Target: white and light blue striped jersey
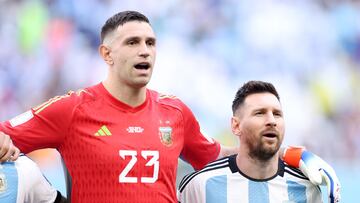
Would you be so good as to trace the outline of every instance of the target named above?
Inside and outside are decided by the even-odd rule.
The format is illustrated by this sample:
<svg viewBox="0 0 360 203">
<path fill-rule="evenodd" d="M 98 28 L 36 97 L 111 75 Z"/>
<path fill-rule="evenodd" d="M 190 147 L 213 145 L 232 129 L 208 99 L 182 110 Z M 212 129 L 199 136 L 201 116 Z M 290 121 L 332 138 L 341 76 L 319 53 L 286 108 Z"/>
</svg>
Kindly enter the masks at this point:
<svg viewBox="0 0 360 203">
<path fill-rule="evenodd" d="M 213 162 L 209 164 L 203 169 L 190 174 L 184 177 L 180 183 L 178 190 L 178 200 L 182 203 L 317 203 L 322 202 L 321 189 L 317 186 L 312 184 L 298 169 L 285 165 L 283 161 L 279 160 L 279 166 L 277 174 L 270 178 L 261 180 L 250 178 L 240 171 L 236 163 L 236 154 Z"/>
<path fill-rule="evenodd" d="M 57 190 L 53 188 L 43 176 L 40 170 L 36 164 L 26 156 L 21 156 L 14 162 L 5 162 L 0 165 L 0 203 L 50 203 L 54 202 L 58 194 Z"/>
</svg>

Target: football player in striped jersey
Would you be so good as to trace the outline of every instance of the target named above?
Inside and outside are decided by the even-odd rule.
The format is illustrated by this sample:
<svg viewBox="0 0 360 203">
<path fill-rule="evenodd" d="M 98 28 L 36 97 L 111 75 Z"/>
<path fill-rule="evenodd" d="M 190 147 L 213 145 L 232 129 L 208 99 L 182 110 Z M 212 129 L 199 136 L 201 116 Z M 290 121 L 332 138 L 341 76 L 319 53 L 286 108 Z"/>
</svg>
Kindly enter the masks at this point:
<svg viewBox="0 0 360 203">
<path fill-rule="evenodd" d="M 279 95 L 274 86 L 270 83 L 259 81 L 249 81 L 242 86 L 237 92 L 232 106 L 233 116 L 231 120 L 231 126 L 233 134 L 239 137 L 240 143 L 239 151 L 236 155 L 232 155 L 209 164 L 203 169 L 195 172 L 184 177 L 180 184 L 178 192 L 178 200 L 182 203 L 220 203 L 224 202 L 231 203 L 239 202 L 260 203 L 269 202 L 273 203 L 284 202 L 309 202 L 315 203 L 322 202 L 321 189 L 316 185 L 312 184 L 308 178 L 298 169 L 288 165 L 283 161 L 279 159 L 279 149 L 284 137 L 285 130 L 285 126 L 283 113 Z"/>
</svg>

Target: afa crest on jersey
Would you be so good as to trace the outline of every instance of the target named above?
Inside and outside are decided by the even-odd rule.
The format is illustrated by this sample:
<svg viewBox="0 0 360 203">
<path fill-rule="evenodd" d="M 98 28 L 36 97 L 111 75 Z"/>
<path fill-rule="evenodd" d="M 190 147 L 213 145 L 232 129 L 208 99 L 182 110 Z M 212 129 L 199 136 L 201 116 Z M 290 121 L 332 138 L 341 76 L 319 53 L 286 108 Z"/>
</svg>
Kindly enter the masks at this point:
<svg viewBox="0 0 360 203">
<path fill-rule="evenodd" d="M 161 142 L 166 146 L 168 146 L 168 147 L 172 145 L 173 141 L 172 140 L 172 128 L 170 127 L 159 127 L 159 134 Z"/>
</svg>

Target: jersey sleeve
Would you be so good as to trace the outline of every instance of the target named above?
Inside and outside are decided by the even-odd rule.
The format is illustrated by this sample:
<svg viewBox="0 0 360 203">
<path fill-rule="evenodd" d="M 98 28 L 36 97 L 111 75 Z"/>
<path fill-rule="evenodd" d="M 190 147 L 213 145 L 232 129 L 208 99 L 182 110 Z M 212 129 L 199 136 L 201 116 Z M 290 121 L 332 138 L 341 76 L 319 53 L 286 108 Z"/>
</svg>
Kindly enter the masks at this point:
<svg viewBox="0 0 360 203">
<path fill-rule="evenodd" d="M 321 190 L 318 186 L 312 185 L 312 187 L 307 187 L 306 193 L 307 195 L 307 201 L 310 202 L 317 202 L 321 203 L 323 202 L 322 198 L 322 194 Z"/>
<path fill-rule="evenodd" d="M 194 168 L 194 169 L 198 170 L 202 168 L 207 164 L 212 161 L 216 160 L 220 152 L 220 144 L 211 138 L 205 136 L 201 133 L 199 124 L 190 109 L 184 105 L 183 109 L 184 123 L 184 145 L 183 149 L 181 153 L 181 158 L 185 161 L 191 164 Z"/>
<path fill-rule="evenodd" d="M 42 174 L 38 166 L 31 160 L 25 156 L 21 156 L 16 162 L 19 174 L 19 188 L 24 190 L 24 202 L 32 203 L 47 202 L 54 202 L 58 194 L 56 189 L 52 187 Z"/>
<path fill-rule="evenodd" d="M 70 93 L 65 95 L 55 97 L 44 103 L 22 114 L 21 114 L 10 120 L 0 123 L 0 131 L 1 131 L 9 135 L 14 143 L 24 154 L 38 149 L 47 148 L 56 148 L 60 147 L 66 135 L 69 128 L 76 104 L 76 94 Z"/>
<path fill-rule="evenodd" d="M 199 203 L 206 202 L 205 199 L 206 198 L 205 195 L 204 187 L 206 187 L 201 183 L 203 182 L 196 179 L 197 178 L 192 179 L 189 181 L 185 181 L 187 177 L 186 175 L 181 182 L 183 185 L 180 184 L 178 189 L 177 194 L 178 202 L 181 203 L 192 203 L 194 202 Z"/>
</svg>

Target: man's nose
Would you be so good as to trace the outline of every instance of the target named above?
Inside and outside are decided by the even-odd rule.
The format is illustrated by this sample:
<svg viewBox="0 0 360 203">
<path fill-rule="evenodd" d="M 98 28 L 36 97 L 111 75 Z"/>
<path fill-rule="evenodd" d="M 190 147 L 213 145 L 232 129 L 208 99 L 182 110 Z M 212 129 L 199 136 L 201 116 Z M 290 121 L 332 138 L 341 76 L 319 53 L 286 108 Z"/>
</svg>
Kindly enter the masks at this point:
<svg viewBox="0 0 360 203">
<path fill-rule="evenodd" d="M 276 120 L 273 114 L 272 113 L 268 113 L 266 118 L 267 120 L 266 121 L 266 125 L 272 126 L 276 126 L 277 125 Z"/>
<path fill-rule="evenodd" d="M 149 47 L 148 46 L 145 42 L 140 44 L 139 54 L 140 56 L 145 58 L 149 56 L 150 55 L 149 51 Z"/>
</svg>

